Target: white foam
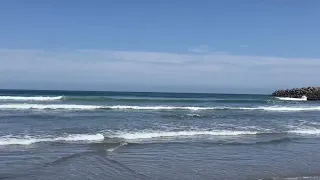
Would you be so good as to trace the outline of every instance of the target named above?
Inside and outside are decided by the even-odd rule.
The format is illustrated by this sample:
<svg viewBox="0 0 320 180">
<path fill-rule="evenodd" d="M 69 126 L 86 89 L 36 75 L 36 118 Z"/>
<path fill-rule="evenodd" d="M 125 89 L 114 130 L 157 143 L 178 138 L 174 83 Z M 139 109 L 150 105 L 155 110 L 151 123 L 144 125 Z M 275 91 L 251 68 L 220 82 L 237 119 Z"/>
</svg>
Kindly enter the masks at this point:
<svg viewBox="0 0 320 180">
<path fill-rule="evenodd" d="M 107 106 L 87 105 L 65 104 L 1 104 L 0 109 L 14 109 L 19 110 L 19 109 L 23 110 L 28 109 L 38 109 L 42 110 L 49 109 L 56 110 L 60 109 L 65 110 L 87 110 L 102 109 L 125 110 L 189 110 L 193 111 L 208 110 L 254 110 L 275 111 L 320 111 L 320 106 L 314 106 L 298 107 L 291 106 L 293 107 L 285 106 L 276 106 L 254 107 L 194 107 L 188 106 L 190 107 L 178 106 L 124 106 L 120 105 L 116 106 Z"/>
<path fill-rule="evenodd" d="M 42 109 L 40 110 L 49 109 L 67 109 L 84 110 L 97 109 L 102 108 L 102 106 L 84 105 L 60 104 L 2 104 L 4 105 L 0 105 L 0 109 L 37 109 Z"/>
<path fill-rule="evenodd" d="M 193 111 L 202 110 L 209 110 L 218 109 L 215 107 L 188 107 L 180 106 L 182 107 L 176 106 L 109 106 L 105 108 L 116 109 L 126 109 L 143 110 L 195 110 Z"/>
<path fill-rule="evenodd" d="M 119 146 L 112 148 L 111 148 L 106 151 L 112 152 L 119 148 L 127 145 L 129 143 L 125 142 L 121 142 Z"/>
<path fill-rule="evenodd" d="M 192 117 L 200 117 L 200 114 L 188 114 L 185 116 Z"/>
<path fill-rule="evenodd" d="M 22 138 L 0 138 L 0 145 L 27 145 L 43 141 L 45 141 L 45 139 L 41 139 L 27 138 L 26 139 Z"/>
<path fill-rule="evenodd" d="M 283 97 L 275 97 L 281 100 L 288 101 L 307 101 L 307 97 L 297 98 Z"/>
<path fill-rule="evenodd" d="M 259 107 L 226 107 L 223 109 L 238 110 L 255 110 L 272 111 L 284 112 L 289 111 L 320 111 L 320 106 L 295 106 L 297 107 L 293 106 L 261 106 Z"/>
<path fill-rule="evenodd" d="M 115 106 L 104 106 L 88 105 L 84 105 L 64 104 L 2 104 L 1 106 L 0 104 L 0 109 L 71 109 L 82 110 L 99 109 L 103 109 L 128 110 L 179 110 L 195 110 L 193 111 L 200 110 L 211 110 L 216 109 L 218 108 L 210 107 L 186 107 L 166 106 L 119 106 L 121 105 Z"/>
<path fill-rule="evenodd" d="M 295 177 L 285 178 L 283 179 L 290 180 L 298 180 L 301 179 L 299 180 L 304 179 L 308 180 L 309 178 L 309 180 L 314 179 L 319 179 L 320 177 L 320 176 L 302 176 L 300 177 Z"/>
<path fill-rule="evenodd" d="M 79 134 L 69 135 L 65 137 L 59 137 L 52 139 L 55 141 L 100 141 L 104 139 L 104 136 L 103 135 L 99 133 L 100 134 Z"/>
<path fill-rule="evenodd" d="M 36 137 L 31 137 L 27 136 L 21 137 L 0 137 L 0 145 L 29 145 L 34 143 L 43 142 L 49 142 L 68 141 L 102 141 L 104 138 L 105 137 L 101 134 L 72 134 L 74 135 L 69 135 L 67 136 L 50 138 L 46 137 L 42 138 Z"/>
<path fill-rule="evenodd" d="M 270 107 L 261 107 L 262 110 L 271 111 L 320 111 L 320 106 L 316 106 L 302 107 L 293 107 L 277 106 L 274 106 Z"/>
<path fill-rule="evenodd" d="M 312 128 L 314 129 L 302 129 L 292 130 L 288 132 L 291 133 L 302 134 L 311 135 L 315 135 L 320 134 L 320 129 L 318 129 Z"/>
<path fill-rule="evenodd" d="M 129 140 L 142 139 L 160 138 L 163 137 L 170 137 L 189 136 L 209 135 L 214 136 L 231 136 L 246 135 L 250 135 L 257 134 L 257 132 L 253 131 L 230 131 L 222 130 L 220 131 L 173 131 L 169 132 L 165 131 L 147 131 L 127 133 L 120 133 L 117 135 L 115 135 L 115 137 Z"/>
<path fill-rule="evenodd" d="M 60 100 L 64 97 L 62 96 L 50 97 L 36 96 L 32 97 L 16 96 L 0 96 L 0 100 L 7 100 L 24 101 L 49 101 Z"/>
</svg>

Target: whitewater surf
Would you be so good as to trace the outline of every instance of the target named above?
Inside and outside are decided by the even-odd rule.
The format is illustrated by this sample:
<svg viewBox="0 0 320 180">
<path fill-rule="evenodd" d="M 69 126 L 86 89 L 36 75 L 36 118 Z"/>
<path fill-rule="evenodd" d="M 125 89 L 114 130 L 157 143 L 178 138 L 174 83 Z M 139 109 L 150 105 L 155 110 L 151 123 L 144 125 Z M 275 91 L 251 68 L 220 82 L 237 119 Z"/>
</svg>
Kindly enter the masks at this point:
<svg viewBox="0 0 320 180">
<path fill-rule="evenodd" d="M 140 110 L 166 111 L 185 110 L 194 111 L 198 111 L 221 110 L 246 110 L 275 111 L 283 112 L 288 111 L 320 111 L 320 106 L 269 106 L 249 107 L 227 106 L 223 107 L 217 106 L 218 107 L 183 106 L 139 106 L 117 105 L 112 106 L 92 105 L 66 104 L 30 104 L 26 103 L 22 104 L 16 104 L 0 104 L 0 110 L 6 110 L 4 109 L 13 110 L 26 110 L 30 109 L 41 110 L 82 110 L 82 111 L 89 110 Z"/>
<path fill-rule="evenodd" d="M 320 104 L 316 101 L 305 101 L 280 99 L 266 95 L 213 94 L 181 93 L 144 93 L 122 92 L 90 92 L 68 91 L 22 91 L 0 90 L 0 179 L 78 179 L 89 176 L 95 179 L 168 179 L 175 177 L 182 179 L 206 179 L 206 177 L 218 177 L 215 179 L 261 179 L 269 177 L 279 177 L 283 176 L 292 177 L 306 176 L 312 172 L 318 172 L 320 159 L 316 156 L 320 150 L 320 122 L 319 118 Z M 97 178 L 96 174 L 102 175 Z"/>
<path fill-rule="evenodd" d="M 275 97 L 281 100 L 288 101 L 307 101 L 308 100 L 306 96 L 302 96 L 301 98 L 297 98 L 285 97 Z"/>
</svg>

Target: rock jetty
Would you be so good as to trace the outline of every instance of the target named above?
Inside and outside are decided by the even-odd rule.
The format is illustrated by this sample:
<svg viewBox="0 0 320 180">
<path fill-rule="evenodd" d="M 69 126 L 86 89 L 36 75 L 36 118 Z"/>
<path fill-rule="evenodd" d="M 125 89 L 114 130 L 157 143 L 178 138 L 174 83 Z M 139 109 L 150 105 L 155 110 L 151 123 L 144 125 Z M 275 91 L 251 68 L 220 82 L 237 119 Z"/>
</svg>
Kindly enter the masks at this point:
<svg viewBox="0 0 320 180">
<path fill-rule="evenodd" d="M 278 90 L 273 93 L 272 92 L 272 96 L 281 97 L 300 98 L 303 96 L 306 96 L 308 100 L 320 100 L 320 87 L 304 87 L 302 88 L 296 88 L 292 89 Z"/>
</svg>

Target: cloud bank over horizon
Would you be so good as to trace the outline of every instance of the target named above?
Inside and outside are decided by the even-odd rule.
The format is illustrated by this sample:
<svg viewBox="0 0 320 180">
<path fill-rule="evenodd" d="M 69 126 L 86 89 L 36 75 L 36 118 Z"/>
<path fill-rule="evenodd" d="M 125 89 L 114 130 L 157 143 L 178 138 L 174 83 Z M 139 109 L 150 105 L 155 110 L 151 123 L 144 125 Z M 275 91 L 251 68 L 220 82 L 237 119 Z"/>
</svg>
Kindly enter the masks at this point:
<svg viewBox="0 0 320 180">
<path fill-rule="evenodd" d="M 1 63 L 0 70 L 1 74 L 0 79 L 0 88 L 27 88 L 50 89 L 107 90 L 166 91 L 183 91 L 202 92 L 213 91 L 218 88 L 255 89 L 266 89 L 307 86 L 316 86 L 318 82 L 320 63 L 320 59 L 302 58 L 266 57 L 260 56 L 245 56 L 223 53 L 208 53 L 207 51 L 199 49 L 194 49 L 187 53 L 146 52 L 142 51 L 120 51 L 98 50 L 56 50 L 8 49 L 0 49 L 0 59 Z"/>
</svg>

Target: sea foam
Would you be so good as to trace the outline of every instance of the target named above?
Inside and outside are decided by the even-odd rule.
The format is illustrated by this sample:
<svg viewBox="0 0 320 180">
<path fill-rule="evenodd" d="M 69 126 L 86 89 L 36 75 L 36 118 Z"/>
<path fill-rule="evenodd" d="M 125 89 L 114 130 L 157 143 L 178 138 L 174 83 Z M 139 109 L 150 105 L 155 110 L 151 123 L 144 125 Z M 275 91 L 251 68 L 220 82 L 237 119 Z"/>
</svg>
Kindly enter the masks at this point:
<svg viewBox="0 0 320 180">
<path fill-rule="evenodd" d="M 196 107 L 176 106 L 108 106 L 104 108 L 117 109 L 126 109 L 143 110 L 195 110 L 193 111 L 202 110 L 209 110 L 218 109 L 215 107 Z"/>
<path fill-rule="evenodd" d="M 73 141 L 102 141 L 104 138 L 105 137 L 101 134 L 73 134 L 71 135 L 59 137 L 50 137 L 52 138 L 46 137 L 32 137 L 28 136 L 20 137 L 0 137 L 0 145 L 27 145 L 40 142 L 51 142 L 68 141 L 72 142 Z"/>
<path fill-rule="evenodd" d="M 118 133 L 115 137 L 129 140 L 142 139 L 150 139 L 154 138 L 171 137 L 191 136 L 209 135 L 212 136 L 230 136 L 249 135 L 253 135 L 258 133 L 254 131 L 229 131 L 225 130 L 207 131 L 199 131 L 151 131 L 147 131 L 135 132 L 129 133 L 131 132 L 125 133 Z"/>
<path fill-rule="evenodd" d="M 283 97 L 276 97 L 277 99 L 287 101 L 307 101 L 307 98 L 297 98 Z"/>
<path fill-rule="evenodd" d="M 101 109 L 105 109 L 124 110 L 152 110 L 195 110 L 193 111 L 200 110 L 210 110 L 217 109 L 214 107 L 188 107 L 168 106 L 106 106 L 86 105 L 65 104 L 2 104 L 1 106 L 0 104 L 0 109 L 51 109 L 62 109 L 69 110 L 67 109 L 73 110 L 71 109 L 78 110 L 82 110 Z"/>
<path fill-rule="evenodd" d="M 31 97 L 17 96 L 0 96 L 0 100 L 6 100 L 23 101 L 50 101 L 59 100 L 63 99 L 63 96 L 48 97 L 38 96 Z"/>
<path fill-rule="evenodd" d="M 58 109 L 62 109 L 69 110 L 67 109 L 82 110 L 98 109 L 103 107 L 101 106 L 85 105 L 61 104 L 2 104 L 4 105 L 0 105 L 0 109 L 22 109 L 20 110 L 29 109 L 38 109 L 42 110 L 47 109 L 54 109 L 52 110 Z"/>
<path fill-rule="evenodd" d="M 260 108 L 263 110 L 270 111 L 320 111 L 320 106 L 312 106 L 306 107 L 308 106 L 302 107 L 294 107 L 278 106 L 272 106 L 270 107 L 264 107 Z"/>
<path fill-rule="evenodd" d="M 320 136 L 320 129 L 317 129 L 314 128 L 310 129 L 300 129 L 288 131 L 291 133 L 299 134 L 312 135 L 317 135 L 319 134 Z"/>
<path fill-rule="evenodd" d="M 1 104 L 0 109 L 8 109 L 21 110 L 30 109 L 51 110 L 49 109 L 56 110 L 93 110 L 98 109 L 121 110 L 189 110 L 193 111 L 208 110 L 251 110 L 272 111 L 284 112 L 289 111 L 320 111 L 320 106 L 274 106 L 252 107 L 203 107 L 181 106 L 127 106 L 123 105 L 109 106 L 87 105 L 65 104 Z"/>
</svg>

